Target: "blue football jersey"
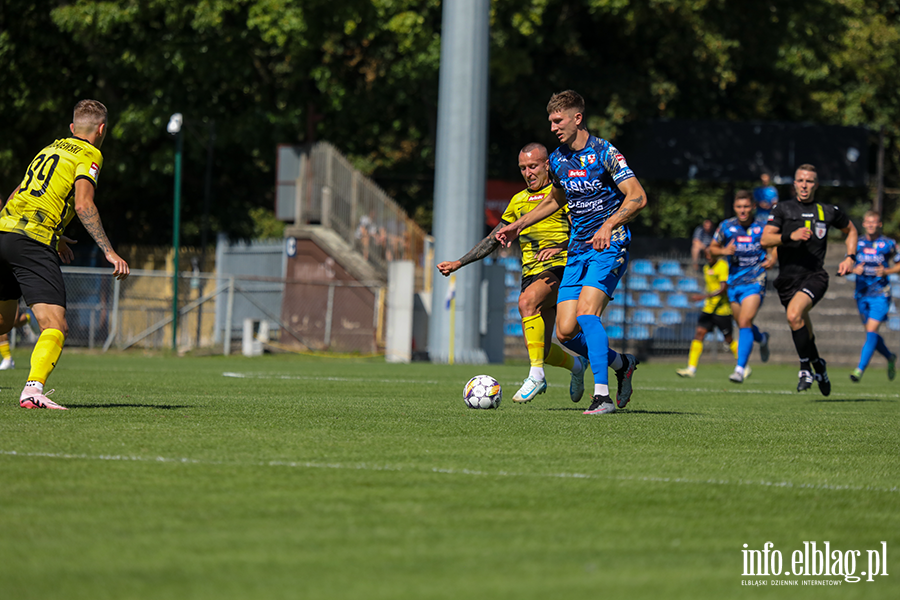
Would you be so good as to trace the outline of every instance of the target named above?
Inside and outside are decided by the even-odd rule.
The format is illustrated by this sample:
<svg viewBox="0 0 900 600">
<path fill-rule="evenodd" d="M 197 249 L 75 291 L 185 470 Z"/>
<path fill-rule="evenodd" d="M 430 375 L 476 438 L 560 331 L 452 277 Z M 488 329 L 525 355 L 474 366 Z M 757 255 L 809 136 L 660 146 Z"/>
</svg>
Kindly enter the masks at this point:
<svg viewBox="0 0 900 600">
<path fill-rule="evenodd" d="M 757 282 L 766 274 L 762 263 L 766 260 L 767 252 L 761 245 L 760 241 L 765 223 L 760 220 L 756 220 L 747 227 L 742 226 L 735 216 L 722 222 L 717 229 L 714 235 L 714 240 L 724 247 L 733 242 L 735 246 L 735 254 L 727 257 L 729 261 L 729 272 L 728 283 L 730 287 Z"/>
<path fill-rule="evenodd" d="M 880 266 L 887 268 L 892 259 L 895 263 L 900 261 L 897 245 L 894 240 L 881 236 L 874 240 L 868 240 L 863 236 L 858 240 L 857 249 L 857 263 L 863 265 L 863 274 L 856 277 L 856 286 L 855 293 L 856 297 L 890 296 L 890 284 L 887 276 L 879 277 L 875 275 L 876 268 Z"/>
<path fill-rule="evenodd" d="M 609 217 L 619 209 L 626 195 L 618 189 L 618 184 L 635 176 L 620 152 L 608 141 L 591 136 L 583 150 L 573 151 L 566 146 L 559 147 L 549 156 L 550 176 L 554 186 L 564 189 L 572 223 L 568 251 L 570 255 L 584 252 L 591 249 L 590 240 Z M 618 247 L 629 245 L 631 237 L 629 227 L 623 226 L 612 235 L 612 244 Z"/>
</svg>

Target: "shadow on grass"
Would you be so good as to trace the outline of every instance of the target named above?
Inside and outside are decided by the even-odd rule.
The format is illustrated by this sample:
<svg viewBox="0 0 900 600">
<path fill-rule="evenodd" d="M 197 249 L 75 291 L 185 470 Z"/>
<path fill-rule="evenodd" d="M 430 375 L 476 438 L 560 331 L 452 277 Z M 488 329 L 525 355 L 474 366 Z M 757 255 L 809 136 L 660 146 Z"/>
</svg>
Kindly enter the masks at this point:
<svg viewBox="0 0 900 600">
<path fill-rule="evenodd" d="M 898 402 L 894 399 L 866 398 L 822 398 L 809 401 L 812 403 L 847 403 L 870 402 Z"/>
<path fill-rule="evenodd" d="M 187 408 L 191 408 L 191 405 L 153 404 L 131 403 L 110 403 L 106 404 L 66 404 L 66 408 L 71 410 L 78 409 L 118 408 L 150 408 L 164 410 L 173 410 Z"/>
<path fill-rule="evenodd" d="M 677 411 L 651 410 L 618 409 L 615 414 L 639 414 L 662 415 L 703 415 L 700 413 Z M 574 411 L 583 412 L 587 409 L 587 405 L 582 407 L 565 407 L 567 408 L 557 407 L 547 408 L 548 411 Z"/>
</svg>

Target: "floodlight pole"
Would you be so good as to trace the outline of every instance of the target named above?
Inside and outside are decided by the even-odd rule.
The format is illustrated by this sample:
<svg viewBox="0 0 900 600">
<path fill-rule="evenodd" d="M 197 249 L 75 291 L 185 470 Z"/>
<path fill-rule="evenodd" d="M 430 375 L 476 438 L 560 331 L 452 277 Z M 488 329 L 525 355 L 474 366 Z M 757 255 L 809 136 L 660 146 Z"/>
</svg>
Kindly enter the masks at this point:
<svg viewBox="0 0 900 600">
<path fill-rule="evenodd" d="M 180 241 L 181 197 L 181 173 L 183 142 L 182 119 L 181 113 L 175 113 L 170 119 L 167 129 L 170 134 L 175 134 L 176 144 L 174 168 L 174 196 L 173 219 L 173 282 L 172 327 L 172 349 L 177 352 L 178 308 L 178 284 Z"/>
</svg>

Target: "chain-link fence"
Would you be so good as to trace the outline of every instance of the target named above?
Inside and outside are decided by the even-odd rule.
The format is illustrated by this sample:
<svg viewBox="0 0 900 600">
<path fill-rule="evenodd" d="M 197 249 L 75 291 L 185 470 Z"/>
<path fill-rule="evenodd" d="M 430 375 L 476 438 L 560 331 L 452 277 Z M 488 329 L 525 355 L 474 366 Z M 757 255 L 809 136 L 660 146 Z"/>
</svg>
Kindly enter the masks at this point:
<svg viewBox="0 0 900 600">
<path fill-rule="evenodd" d="M 180 275 L 175 345 L 179 351 L 209 348 L 228 354 L 244 334 L 244 322 L 250 320 L 254 332 L 268 331 L 264 344 L 307 350 L 327 350 L 372 353 L 383 346 L 384 291 L 380 286 L 338 281 L 297 281 L 275 278 L 219 275 L 193 272 Z M 172 348 L 176 305 L 172 301 L 173 275 L 162 271 L 133 270 L 128 278 L 117 282 L 108 269 L 63 267 L 67 291 L 68 345 L 92 348 Z"/>
</svg>

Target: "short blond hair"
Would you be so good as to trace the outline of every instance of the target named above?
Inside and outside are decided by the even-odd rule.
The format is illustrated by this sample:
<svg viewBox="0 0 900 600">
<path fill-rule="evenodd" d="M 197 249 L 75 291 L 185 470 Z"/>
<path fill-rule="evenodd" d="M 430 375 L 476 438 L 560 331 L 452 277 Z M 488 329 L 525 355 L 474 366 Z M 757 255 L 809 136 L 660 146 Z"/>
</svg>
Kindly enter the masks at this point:
<svg viewBox="0 0 900 600">
<path fill-rule="evenodd" d="M 585 108 L 585 103 L 583 97 L 573 90 L 565 90 L 565 91 L 553 94 L 547 106 L 548 115 L 565 110 L 573 109 L 578 113 L 584 114 Z"/>
<path fill-rule="evenodd" d="M 107 122 L 108 111 L 106 107 L 98 101 L 89 99 L 85 99 L 78 102 L 75 106 L 73 113 L 73 123 L 76 129 L 80 131 L 87 129 L 92 129 Z"/>
</svg>

